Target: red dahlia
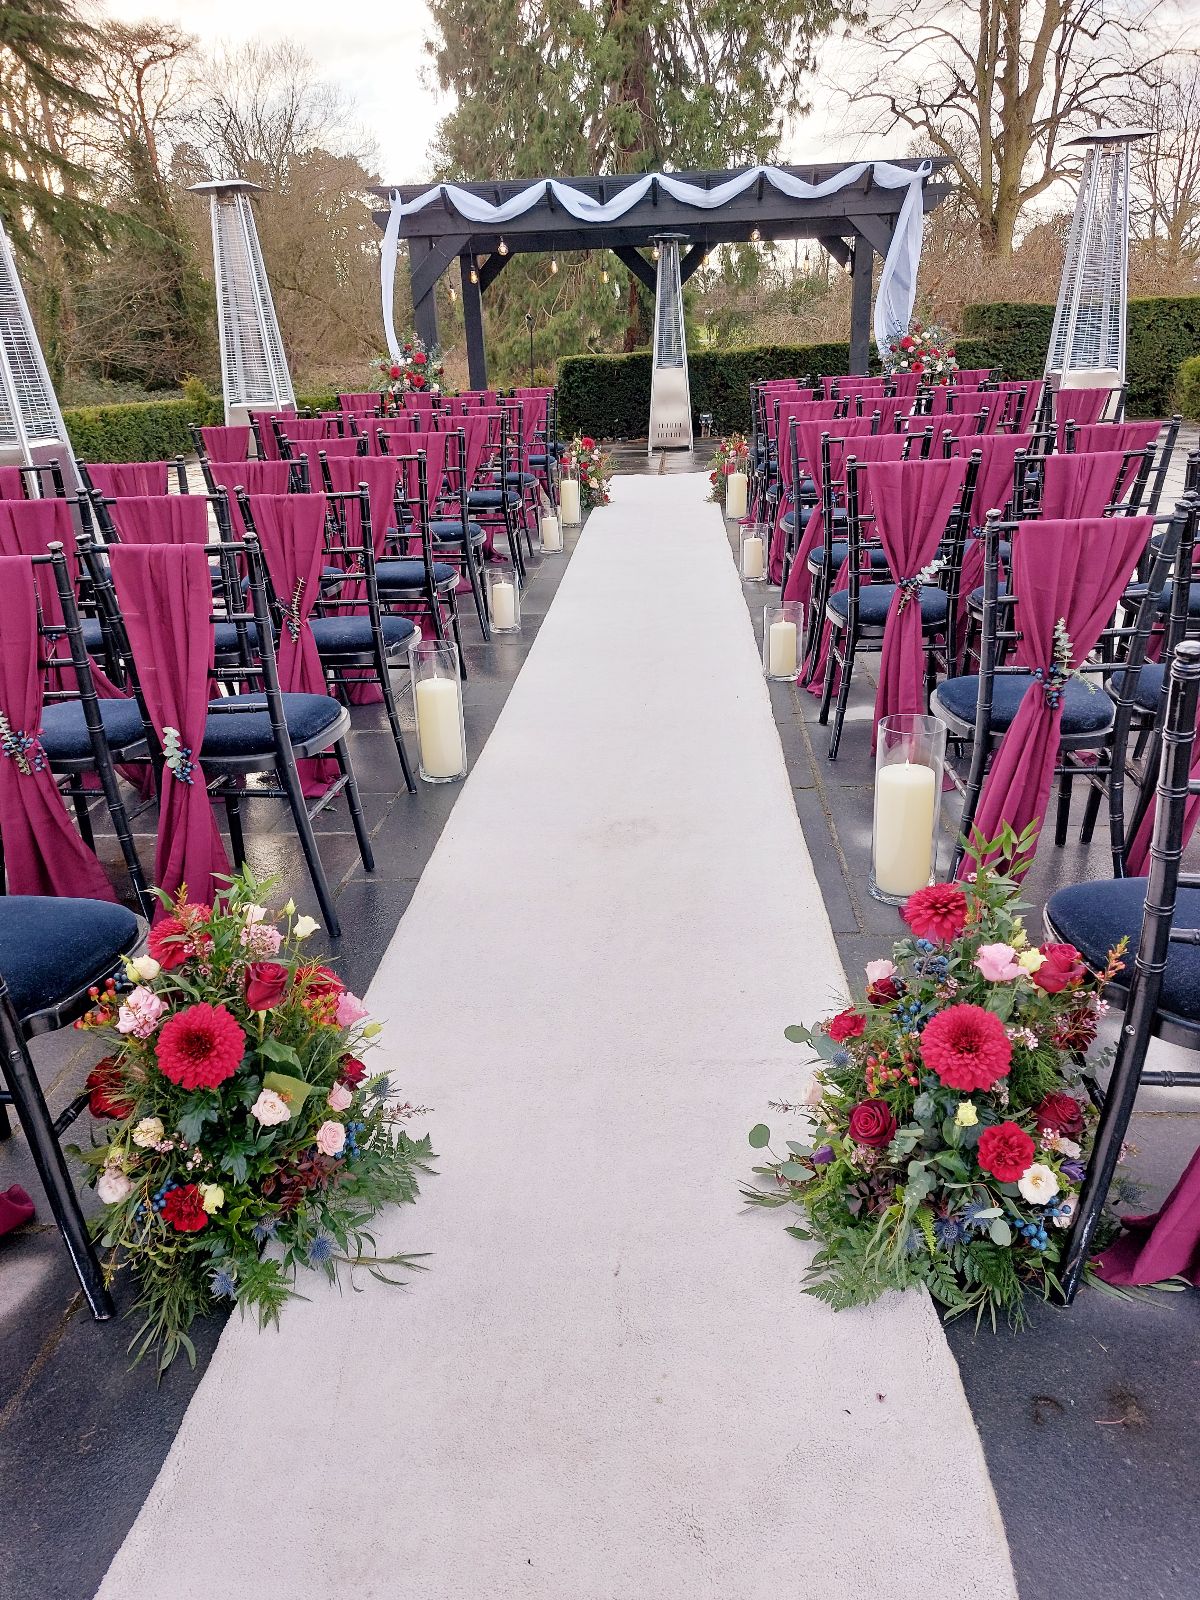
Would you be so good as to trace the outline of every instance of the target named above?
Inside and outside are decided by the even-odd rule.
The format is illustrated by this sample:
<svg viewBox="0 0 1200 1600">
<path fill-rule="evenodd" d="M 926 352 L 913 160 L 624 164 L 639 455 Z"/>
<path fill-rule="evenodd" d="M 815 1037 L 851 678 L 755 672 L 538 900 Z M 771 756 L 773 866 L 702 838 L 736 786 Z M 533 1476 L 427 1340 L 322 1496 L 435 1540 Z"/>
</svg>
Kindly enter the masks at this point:
<svg viewBox="0 0 1200 1600">
<path fill-rule="evenodd" d="M 932 1018 L 921 1035 L 921 1052 L 925 1065 L 936 1074 L 945 1086 L 964 1091 L 989 1090 L 1010 1071 L 1012 1047 L 1001 1021 L 995 1014 L 979 1006 L 964 1003 L 950 1007 Z"/>
<path fill-rule="evenodd" d="M 999 1182 L 1016 1182 L 1034 1161 L 1035 1145 L 1033 1139 L 1014 1122 L 1006 1122 L 986 1128 L 981 1135 L 977 1149 L 977 1158 L 981 1169 L 992 1174 Z"/>
<path fill-rule="evenodd" d="M 188 905 L 181 908 L 181 915 L 164 917 L 151 929 L 148 940 L 148 953 L 165 970 L 177 968 L 200 950 L 211 946 L 211 937 L 206 933 L 195 936 L 195 929 L 211 916 L 211 907 L 207 905 Z"/>
<path fill-rule="evenodd" d="M 327 995 L 337 995 L 344 991 L 345 985 L 338 975 L 330 969 L 322 965 L 313 965 L 298 969 L 295 980 L 298 985 L 303 983 L 308 998 Z"/>
<path fill-rule="evenodd" d="M 171 1189 L 164 1199 L 161 1216 L 178 1232 L 197 1232 L 205 1227 L 209 1219 L 203 1205 L 198 1186 L 192 1183 Z"/>
<path fill-rule="evenodd" d="M 962 933 L 967 921 L 968 903 L 965 893 L 955 884 L 935 884 L 919 890 L 910 897 L 900 911 L 901 919 L 907 923 L 915 938 L 926 939 L 939 944 L 949 944 Z"/>
<path fill-rule="evenodd" d="M 175 1014 L 161 1028 L 157 1044 L 157 1061 L 160 1069 L 169 1080 L 186 1089 L 215 1088 L 236 1072 L 244 1053 L 246 1035 L 225 1006 L 198 1003 Z"/>
</svg>

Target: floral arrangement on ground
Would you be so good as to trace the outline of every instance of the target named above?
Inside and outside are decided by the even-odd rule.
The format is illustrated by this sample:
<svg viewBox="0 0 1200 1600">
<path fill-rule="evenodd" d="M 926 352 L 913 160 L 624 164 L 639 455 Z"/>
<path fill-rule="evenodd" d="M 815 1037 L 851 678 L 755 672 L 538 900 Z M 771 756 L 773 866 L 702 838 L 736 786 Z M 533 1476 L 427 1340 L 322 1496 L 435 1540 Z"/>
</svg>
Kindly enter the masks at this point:
<svg viewBox="0 0 1200 1600">
<path fill-rule="evenodd" d="M 576 478 L 580 485 L 581 504 L 585 510 L 610 504 L 609 485 L 613 474 L 610 456 L 590 437 L 576 434 L 561 458 L 561 470 L 564 476 Z"/>
<path fill-rule="evenodd" d="M 396 1104 L 387 1073 L 371 1074 L 362 1059 L 382 1031 L 334 971 L 305 957 L 303 946 L 319 925 L 289 903 L 274 914 L 260 902 L 270 889 L 245 868 L 211 906 L 175 899 L 150 932 L 147 955 L 126 962 L 126 976 L 92 992 L 93 1008 L 76 1026 L 113 1035 L 113 1051 L 92 1070 L 87 1083 L 93 1115 L 115 1123 L 107 1138 L 86 1152 L 75 1149 L 105 1207 L 94 1223 L 111 1279 L 125 1265 L 137 1281 L 142 1322 L 131 1346 L 138 1359 L 155 1350 L 161 1372 L 182 1350 L 196 1359 L 188 1329 L 196 1317 L 230 1304 L 253 1309 L 262 1325 L 278 1319 L 301 1268 L 317 1269 L 336 1282 L 342 1269 L 362 1266 L 377 1278 L 394 1282 L 387 1269 L 418 1264 L 414 1256 L 378 1256 L 368 1224 L 384 1206 L 416 1200 L 419 1174 L 432 1171 L 430 1137 L 410 1138 L 401 1124 L 426 1108 Z"/>
<path fill-rule="evenodd" d="M 750 445 L 745 433 L 736 432 L 722 438 L 719 442 L 709 464 L 710 500 L 724 505 L 728 477 L 736 472 L 747 473 L 750 456 Z"/>
<path fill-rule="evenodd" d="M 426 392 L 438 396 L 442 391 L 444 371 L 441 351 L 437 346 L 429 347 L 417 335 L 409 333 L 404 339 L 399 356 L 378 357 L 371 364 L 383 389 L 395 395 L 413 392 Z"/>
<path fill-rule="evenodd" d="M 926 384 L 946 385 L 959 370 L 952 336 L 948 331 L 937 326 L 914 321 L 906 332 L 895 335 L 889 340 L 884 358 L 885 368 L 890 372 L 911 372 L 920 376 Z"/>
<path fill-rule="evenodd" d="M 1059 1288 L 1055 1271 L 1077 1204 L 1098 1116 L 1082 1087 L 1083 1067 L 1106 1007 L 1101 990 L 1121 967 L 1122 946 L 1112 951 L 1104 972 L 1091 972 L 1074 946 L 1052 943 L 1031 947 L 1020 915 L 1019 880 L 1029 864 L 1029 841 L 1006 832 L 999 840 L 971 847 L 976 870 L 964 884 L 939 884 L 915 892 L 900 911 L 910 933 L 894 946 L 893 958 L 867 964 L 865 997 L 813 1027 L 789 1027 L 786 1038 L 811 1048 L 819 1062 L 805 1106 L 775 1105 L 781 1111 L 805 1110 L 817 1129 L 809 1142 L 786 1141 L 786 1154 L 771 1152 L 768 1126 L 753 1128 L 749 1143 L 772 1157 L 743 1196 L 757 1207 L 798 1207 L 806 1219 L 788 1232 L 817 1242 L 806 1290 L 838 1309 L 866 1303 L 888 1290 L 924 1284 L 950 1317 L 968 1311 L 1020 1325 L 1027 1291 L 1047 1298 Z M 998 850 L 1009 864 L 1007 875 L 984 865 Z M 1136 1186 L 1126 1181 L 1121 1199 L 1132 1198 Z"/>
</svg>

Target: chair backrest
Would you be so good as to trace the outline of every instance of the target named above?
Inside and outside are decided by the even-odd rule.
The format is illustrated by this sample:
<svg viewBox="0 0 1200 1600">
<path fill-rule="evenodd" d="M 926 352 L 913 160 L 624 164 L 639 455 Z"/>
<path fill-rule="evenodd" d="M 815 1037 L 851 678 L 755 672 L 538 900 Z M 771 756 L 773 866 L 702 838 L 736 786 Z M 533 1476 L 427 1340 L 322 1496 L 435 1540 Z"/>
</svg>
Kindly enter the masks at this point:
<svg viewBox="0 0 1200 1600">
<path fill-rule="evenodd" d="M 323 480 L 331 504 L 351 518 L 353 525 L 343 531 L 349 536 L 359 540 L 357 491 L 363 483 L 367 486 L 369 520 L 375 556 L 382 556 L 389 533 L 396 528 L 395 506 L 397 487 L 404 473 L 401 463 L 386 455 L 358 458 L 337 456 L 321 459 Z"/>
<path fill-rule="evenodd" d="M 26 477 L 21 467 L 14 465 L 0 465 L 0 500 L 20 500 L 28 498 L 27 492 Z"/>
<path fill-rule="evenodd" d="M 1136 509 L 1149 474 L 1153 453 L 1152 446 L 1142 451 L 1055 454 L 1046 458 L 1041 467 L 1040 515 L 1049 520 L 1092 517 L 1122 509 Z"/>
<path fill-rule="evenodd" d="M 88 487 L 110 500 L 130 495 L 143 496 L 164 495 L 168 494 L 171 468 L 175 468 L 177 485 L 181 494 L 187 493 L 186 471 L 181 458 L 173 462 L 163 461 L 116 463 L 80 463 L 80 471 Z"/>
<path fill-rule="evenodd" d="M 337 397 L 338 405 L 343 412 L 352 413 L 370 413 L 380 409 L 381 397 L 379 390 L 361 392 L 339 393 Z"/>
<path fill-rule="evenodd" d="M 206 495 L 182 496 L 133 496 L 116 500 L 104 506 L 119 542 L 126 544 L 166 544 L 207 543 L 210 536 L 209 503 Z"/>
<path fill-rule="evenodd" d="M 1097 424 L 1107 412 L 1115 412 L 1114 398 L 1121 395 L 1121 389 L 1107 387 L 1085 388 L 1061 387 L 1052 392 L 1052 399 L 1054 420 L 1059 429 L 1069 420 L 1079 425 Z"/>
<path fill-rule="evenodd" d="M 298 461 L 269 460 L 251 460 L 240 462 L 209 462 L 204 464 L 204 471 L 211 493 L 223 488 L 227 494 L 234 531 L 242 532 L 236 494 L 239 488 L 250 494 L 275 494 L 307 491 L 309 484 L 307 456 L 301 456 Z"/>
<path fill-rule="evenodd" d="M 201 452 L 211 459 L 222 461 L 237 461 L 248 459 L 254 431 L 247 425 L 222 425 L 206 426 L 199 429 Z"/>
<path fill-rule="evenodd" d="M 277 420 L 285 422 L 290 421 L 296 414 L 293 408 L 286 408 L 281 411 L 266 411 L 250 410 L 249 415 L 259 457 L 268 460 L 277 460 L 280 455 L 279 446 L 274 424 Z"/>
</svg>

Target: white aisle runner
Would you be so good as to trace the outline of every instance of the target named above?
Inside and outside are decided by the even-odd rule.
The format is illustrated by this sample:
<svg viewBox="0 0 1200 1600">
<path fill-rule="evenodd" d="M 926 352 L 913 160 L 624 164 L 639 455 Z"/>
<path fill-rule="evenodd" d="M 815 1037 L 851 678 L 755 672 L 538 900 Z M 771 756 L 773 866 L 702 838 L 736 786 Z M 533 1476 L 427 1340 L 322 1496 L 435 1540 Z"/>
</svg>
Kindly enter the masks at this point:
<svg viewBox="0 0 1200 1600">
<path fill-rule="evenodd" d="M 783 1025 L 825 1013 L 842 976 L 796 813 L 719 511 L 704 503 L 705 476 L 618 477 L 611 507 L 594 515 L 497 727 L 454 812 L 369 994 L 402 1095 L 428 1105 L 441 1174 L 379 1231 L 381 1247 L 433 1251 L 429 1269 L 402 1292 L 373 1284 L 339 1297 L 314 1278 L 275 1334 L 231 1324 L 153 1491 L 100 1591 L 109 1600 L 770 1600 L 1012 1599 L 1007 1548 L 958 1374 L 930 1305 L 916 1294 L 837 1316 L 800 1292 L 807 1248 L 785 1236 L 780 1213 L 744 1213 L 736 1189 L 754 1159 L 745 1137 L 771 1095 L 799 1097 L 801 1053 L 781 1040 Z"/>
</svg>

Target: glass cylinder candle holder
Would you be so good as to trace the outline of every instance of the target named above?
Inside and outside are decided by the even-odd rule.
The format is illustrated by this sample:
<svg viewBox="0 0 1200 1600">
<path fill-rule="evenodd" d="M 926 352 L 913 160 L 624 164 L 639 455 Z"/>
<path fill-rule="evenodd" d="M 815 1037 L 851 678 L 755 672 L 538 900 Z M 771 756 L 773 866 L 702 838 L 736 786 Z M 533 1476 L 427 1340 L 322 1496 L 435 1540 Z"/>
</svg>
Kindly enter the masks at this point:
<svg viewBox="0 0 1200 1600">
<path fill-rule="evenodd" d="M 742 525 L 740 547 L 740 570 L 743 580 L 749 582 L 765 582 L 767 578 L 768 538 L 768 526 L 763 523 L 747 523 Z"/>
<path fill-rule="evenodd" d="M 521 600 L 519 579 L 513 568 L 501 566 L 490 566 L 485 568 L 484 573 L 489 621 L 492 633 L 518 633 L 521 627 Z"/>
<path fill-rule="evenodd" d="M 581 500 L 579 479 L 571 476 L 563 476 L 559 485 L 559 496 L 561 521 L 564 526 L 578 525 L 581 520 Z"/>
<path fill-rule="evenodd" d="M 763 653 L 764 674 L 769 680 L 794 681 L 799 672 L 799 656 L 803 634 L 803 604 L 799 602 L 782 602 L 764 606 Z"/>
<path fill-rule="evenodd" d="M 744 471 L 734 471 L 726 476 L 725 513 L 728 518 L 740 518 L 746 515 L 748 500 L 748 477 Z"/>
<path fill-rule="evenodd" d="M 901 714 L 882 718 L 878 724 L 872 858 L 869 888 L 873 897 L 888 904 L 901 904 L 912 894 L 932 882 L 937 869 L 937 845 L 947 737 L 946 725 L 933 715 Z"/>
<path fill-rule="evenodd" d="M 418 738 L 420 776 L 426 783 L 454 782 L 466 775 L 467 757 L 458 649 L 453 642 L 432 639 L 410 646 L 409 661 Z"/>
<path fill-rule="evenodd" d="M 540 547 L 543 553 L 560 553 L 563 548 L 562 522 L 559 515 L 552 510 L 544 509 L 541 514 L 539 526 L 540 534 Z"/>
</svg>

